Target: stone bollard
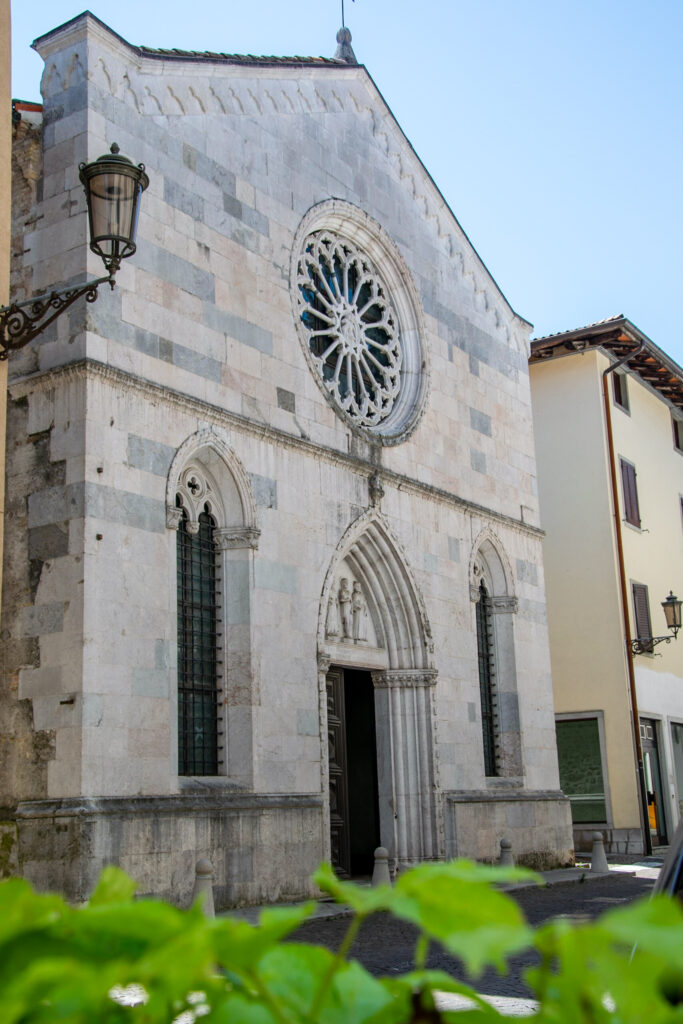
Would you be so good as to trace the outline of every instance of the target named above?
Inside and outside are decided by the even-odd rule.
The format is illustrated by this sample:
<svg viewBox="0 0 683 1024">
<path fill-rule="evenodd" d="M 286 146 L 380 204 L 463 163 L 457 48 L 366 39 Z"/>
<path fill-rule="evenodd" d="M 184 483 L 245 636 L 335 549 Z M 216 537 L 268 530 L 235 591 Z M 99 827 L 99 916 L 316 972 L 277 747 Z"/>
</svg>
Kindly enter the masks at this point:
<svg viewBox="0 0 683 1024">
<path fill-rule="evenodd" d="M 604 847 L 603 837 L 602 833 L 595 831 L 592 835 L 593 841 L 591 863 L 591 871 L 608 873 L 609 868 Z"/>
<path fill-rule="evenodd" d="M 215 917 L 212 881 L 213 881 L 213 872 L 211 862 L 206 858 L 200 858 L 196 863 L 196 873 L 192 899 L 193 904 L 199 899 L 201 903 L 202 909 L 206 917 L 211 918 Z"/>
<path fill-rule="evenodd" d="M 499 865 L 505 867 L 514 867 L 514 860 L 512 852 L 512 842 L 507 838 L 502 838 L 500 841 L 500 854 Z"/>
<path fill-rule="evenodd" d="M 391 880 L 388 863 L 388 852 L 386 848 L 382 847 L 377 847 L 374 852 L 374 868 L 371 882 L 372 886 L 378 886 L 382 884 L 391 885 Z"/>
</svg>

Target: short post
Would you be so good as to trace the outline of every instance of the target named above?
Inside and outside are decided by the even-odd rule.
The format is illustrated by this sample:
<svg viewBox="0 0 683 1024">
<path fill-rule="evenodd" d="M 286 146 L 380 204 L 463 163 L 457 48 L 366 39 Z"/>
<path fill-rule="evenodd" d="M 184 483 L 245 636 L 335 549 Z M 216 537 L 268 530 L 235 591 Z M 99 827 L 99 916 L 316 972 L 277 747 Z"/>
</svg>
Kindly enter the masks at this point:
<svg viewBox="0 0 683 1024">
<path fill-rule="evenodd" d="M 502 838 L 500 841 L 500 854 L 499 865 L 503 867 L 514 867 L 514 860 L 512 852 L 512 844 L 509 838 Z"/>
<path fill-rule="evenodd" d="M 602 833 L 597 831 L 592 834 L 593 845 L 592 848 L 591 867 L 591 871 L 607 873 L 609 869 L 605 851 Z"/>
<path fill-rule="evenodd" d="M 192 904 L 199 900 L 203 911 L 206 917 L 211 918 L 215 917 L 215 912 L 213 894 L 213 870 L 210 860 L 206 858 L 200 858 L 196 863 L 194 887 L 192 897 Z"/>
<path fill-rule="evenodd" d="M 371 882 L 372 886 L 378 886 L 384 884 L 391 885 L 391 880 L 388 863 L 388 850 L 380 846 L 374 850 L 374 868 Z"/>
</svg>

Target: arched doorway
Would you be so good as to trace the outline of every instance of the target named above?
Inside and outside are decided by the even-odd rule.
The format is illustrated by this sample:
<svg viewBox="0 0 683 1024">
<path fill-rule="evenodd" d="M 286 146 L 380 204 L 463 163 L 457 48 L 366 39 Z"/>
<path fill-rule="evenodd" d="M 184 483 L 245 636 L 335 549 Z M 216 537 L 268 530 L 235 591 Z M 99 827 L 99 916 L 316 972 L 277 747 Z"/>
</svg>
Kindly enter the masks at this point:
<svg viewBox="0 0 683 1024">
<path fill-rule="evenodd" d="M 329 798 L 328 806 L 329 856 L 341 874 L 364 874 L 376 844 L 387 847 L 394 869 L 437 858 L 443 856 L 443 836 L 434 757 L 434 686 L 437 675 L 432 663 L 433 644 L 423 602 L 402 550 L 379 513 L 372 511 L 357 519 L 342 539 L 328 571 L 321 602 L 318 637 L 321 702 L 324 716 L 323 733 L 328 739 L 325 768 Z"/>
</svg>

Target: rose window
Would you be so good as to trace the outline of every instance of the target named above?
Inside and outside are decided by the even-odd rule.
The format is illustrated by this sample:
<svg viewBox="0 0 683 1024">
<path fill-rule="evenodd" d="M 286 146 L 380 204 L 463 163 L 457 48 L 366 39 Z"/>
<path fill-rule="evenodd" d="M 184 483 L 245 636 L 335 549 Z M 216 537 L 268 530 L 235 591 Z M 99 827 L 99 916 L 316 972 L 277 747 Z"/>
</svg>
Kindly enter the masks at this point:
<svg viewBox="0 0 683 1024">
<path fill-rule="evenodd" d="M 328 232 L 322 231 L 308 235 L 297 266 L 298 308 L 307 338 L 310 354 L 326 390 L 338 406 L 357 423 L 368 426 L 377 425 L 389 415 L 399 394 L 401 383 L 402 349 L 397 318 L 380 275 L 367 257 L 351 243 Z"/>
</svg>

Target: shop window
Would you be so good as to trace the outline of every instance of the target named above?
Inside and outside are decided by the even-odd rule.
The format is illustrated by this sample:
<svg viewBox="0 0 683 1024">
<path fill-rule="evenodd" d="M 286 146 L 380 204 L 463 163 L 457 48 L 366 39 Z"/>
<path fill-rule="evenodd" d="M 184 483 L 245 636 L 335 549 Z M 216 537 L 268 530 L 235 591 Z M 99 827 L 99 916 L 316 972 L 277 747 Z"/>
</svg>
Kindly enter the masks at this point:
<svg viewBox="0 0 683 1024">
<path fill-rule="evenodd" d="M 556 721 L 556 728 L 559 768 L 561 788 L 570 801 L 573 824 L 604 824 L 607 819 L 604 782 L 598 718 L 586 718 Z"/>
</svg>

